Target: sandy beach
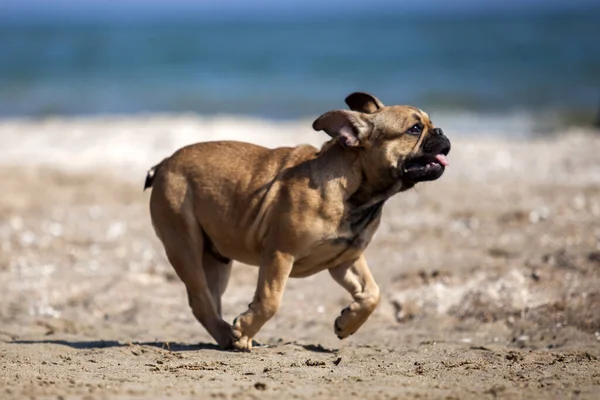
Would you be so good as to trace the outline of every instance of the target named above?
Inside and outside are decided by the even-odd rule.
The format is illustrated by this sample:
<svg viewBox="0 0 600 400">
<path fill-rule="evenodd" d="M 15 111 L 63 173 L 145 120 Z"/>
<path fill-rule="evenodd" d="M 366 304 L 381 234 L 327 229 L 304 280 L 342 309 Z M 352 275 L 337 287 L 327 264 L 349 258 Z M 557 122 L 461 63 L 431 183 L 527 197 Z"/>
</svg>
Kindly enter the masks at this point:
<svg viewBox="0 0 600 400">
<path fill-rule="evenodd" d="M 142 192 L 145 171 L 180 146 L 203 140 L 238 139 L 271 147 L 304 143 L 318 145 L 327 137 L 310 129 L 310 122 L 278 123 L 226 117 L 202 118 L 193 115 L 0 120 L 0 399 L 45 398 L 60 399 L 211 398 L 238 399 L 370 398 L 479 399 L 485 398 L 596 399 L 600 397 L 600 133 L 572 128 L 545 137 L 516 138 L 478 133 L 448 133 L 453 143 L 449 168 L 439 181 L 421 185 L 387 202 L 381 226 L 366 255 L 382 293 L 382 302 L 370 320 L 353 337 L 340 342 L 333 333 L 333 321 L 351 299 L 326 273 L 289 282 L 280 311 L 254 339 L 265 345 L 248 354 L 220 351 L 188 309 L 184 287 L 173 272 L 149 223 L 148 192 Z M 253 294 L 257 269 L 236 263 L 224 301 L 225 318 L 230 321 L 245 308 Z"/>
</svg>

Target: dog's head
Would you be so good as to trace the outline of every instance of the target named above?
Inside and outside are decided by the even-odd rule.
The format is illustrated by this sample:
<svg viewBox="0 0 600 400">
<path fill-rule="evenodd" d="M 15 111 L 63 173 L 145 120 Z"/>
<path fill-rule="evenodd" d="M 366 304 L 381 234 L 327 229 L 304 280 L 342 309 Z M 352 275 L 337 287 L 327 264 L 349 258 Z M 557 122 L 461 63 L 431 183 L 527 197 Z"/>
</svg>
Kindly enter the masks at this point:
<svg viewBox="0 0 600 400">
<path fill-rule="evenodd" d="M 450 142 L 441 129 L 434 127 L 426 112 L 411 106 L 385 106 L 375 97 L 369 94 L 356 92 L 349 95 L 345 100 L 351 110 L 336 110 L 325 113 L 314 121 L 313 128 L 318 131 L 323 130 L 351 151 L 357 151 L 363 160 L 363 164 L 368 166 L 369 170 L 402 180 L 403 190 L 411 187 L 418 182 L 436 180 L 442 175 L 448 163 L 446 157 L 451 147 Z"/>
</svg>

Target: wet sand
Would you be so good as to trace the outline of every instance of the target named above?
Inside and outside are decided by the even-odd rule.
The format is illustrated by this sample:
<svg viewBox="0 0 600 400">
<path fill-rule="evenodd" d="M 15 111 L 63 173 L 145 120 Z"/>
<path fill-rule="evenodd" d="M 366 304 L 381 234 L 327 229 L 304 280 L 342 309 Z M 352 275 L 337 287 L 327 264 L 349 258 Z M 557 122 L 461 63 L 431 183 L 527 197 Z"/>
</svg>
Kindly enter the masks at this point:
<svg viewBox="0 0 600 400">
<path fill-rule="evenodd" d="M 333 321 L 351 299 L 326 273 L 289 282 L 281 309 L 255 339 L 265 345 L 248 354 L 220 351 L 189 311 L 184 288 L 168 264 L 150 225 L 147 207 L 148 193 L 142 192 L 144 170 L 185 142 L 214 139 L 231 125 L 215 124 L 211 135 L 202 134 L 203 121 L 164 116 L 152 118 L 0 121 L 1 190 L 0 203 L 0 398 L 232 398 L 485 398 L 594 399 L 600 397 L 600 136 L 596 133 L 573 130 L 544 139 L 514 139 L 470 136 L 454 138 L 449 170 L 439 181 L 418 185 L 415 190 L 396 196 L 385 205 L 382 225 L 366 254 L 382 293 L 382 303 L 370 319 L 353 337 L 340 342 L 333 333 Z M 237 264 L 224 299 L 224 312 L 229 322 L 245 308 L 252 296 L 257 268 Z M 267 145 L 278 127 L 251 123 L 250 127 L 263 133 L 245 136 L 243 127 L 234 125 L 234 137 Z M 273 145 L 308 141 L 316 143 L 324 137 L 308 132 L 295 136 L 301 128 L 281 125 L 282 134 Z"/>
</svg>

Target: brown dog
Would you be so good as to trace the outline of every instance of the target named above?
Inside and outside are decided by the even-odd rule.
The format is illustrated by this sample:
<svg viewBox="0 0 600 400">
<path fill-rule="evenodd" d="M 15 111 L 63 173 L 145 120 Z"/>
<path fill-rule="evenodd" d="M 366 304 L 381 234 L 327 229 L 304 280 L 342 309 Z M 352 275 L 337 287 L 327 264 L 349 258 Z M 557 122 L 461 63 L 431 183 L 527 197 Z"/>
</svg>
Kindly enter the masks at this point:
<svg viewBox="0 0 600 400">
<path fill-rule="evenodd" d="M 375 97 L 366 93 L 353 93 L 345 99 L 351 110 L 335 110 L 323 114 L 312 125 L 316 131 L 322 130 L 332 137 L 320 150 L 307 145 L 290 148 L 269 149 L 246 143 L 228 141 L 206 142 L 184 147 L 149 171 L 145 187 L 153 186 L 150 202 L 150 212 L 155 232 L 164 245 L 168 259 L 187 288 L 189 304 L 195 316 L 222 348 L 251 350 L 253 338 L 278 309 L 288 277 L 305 277 L 327 269 L 335 280 L 351 294 L 354 300 L 335 321 L 334 330 L 340 339 L 351 335 L 363 324 L 377 306 L 380 295 L 363 254 L 379 224 L 383 205 L 387 199 L 398 192 L 411 188 L 418 182 L 437 179 L 443 174 L 450 143 L 440 128 L 434 128 L 426 113 L 411 106 L 385 106 Z M 232 260 L 260 267 L 257 288 L 249 308 L 230 325 L 221 317 L 221 297 L 227 286 Z"/>
</svg>

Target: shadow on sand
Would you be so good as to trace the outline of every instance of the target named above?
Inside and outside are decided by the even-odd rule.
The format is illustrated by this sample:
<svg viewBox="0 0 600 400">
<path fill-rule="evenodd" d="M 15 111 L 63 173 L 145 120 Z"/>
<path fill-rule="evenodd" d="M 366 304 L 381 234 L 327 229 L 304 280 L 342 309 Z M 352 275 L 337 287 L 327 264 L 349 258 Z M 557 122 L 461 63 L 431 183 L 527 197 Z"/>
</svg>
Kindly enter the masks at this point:
<svg viewBox="0 0 600 400">
<path fill-rule="evenodd" d="M 61 345 L 77 349 L 99 349 L 117 347 L 125 347 L 134 345 L 154 347 L 172 351 L 187 351 L 210 350 L 221 350 L 218 345 L 210 343 L 187 344 L 183 343 L 163 342 L 122 342 L 109 340 L 81 341 L 57 340 L 13 340 L 6 343 L 19 344 L 52 344 Z"/>
<path fill-rule="evenodd" d="M 221 349 L 218 345 L 210 343 L 203 343 L 191 344 L 172 342 L 122 342 L 111 340 L 78 341 L 60 340 L 22 340 L 16 339 L 5 342 L 12 344 L 53 344 L 65 346 L 75 349 L 100 349 L 117 347 L 140 346 L 147 346 L 176 352 L 208 350 L 227 351 Z M 305 350 L 317 353 L 326 353 L 333 354 L 337 353 L 340 349 L 327 349 L 319 344 L 315 345 L 311 344 L 300 344 L 296 342 L 289 342 L 284 344 L 301 347 Z M 253 347 L 258 348 L 268 348 L 279 347 L 276 345 L 262 345 L 254 342 Z"/>
</svg>

